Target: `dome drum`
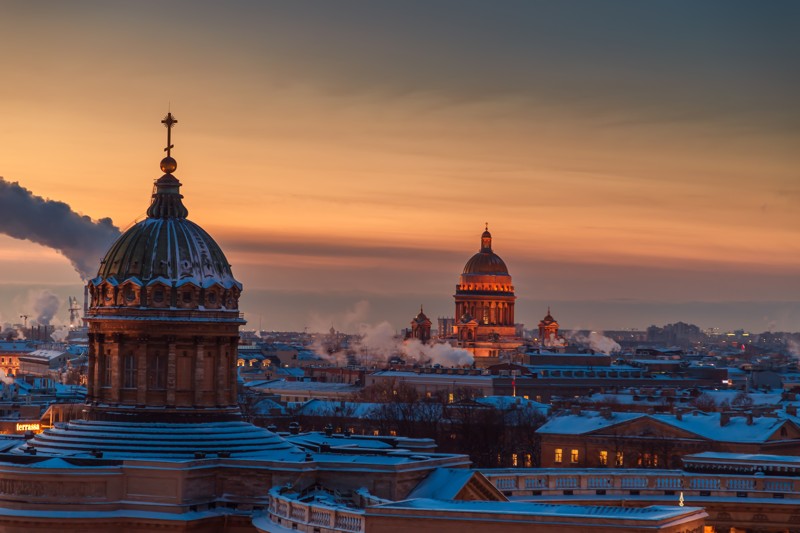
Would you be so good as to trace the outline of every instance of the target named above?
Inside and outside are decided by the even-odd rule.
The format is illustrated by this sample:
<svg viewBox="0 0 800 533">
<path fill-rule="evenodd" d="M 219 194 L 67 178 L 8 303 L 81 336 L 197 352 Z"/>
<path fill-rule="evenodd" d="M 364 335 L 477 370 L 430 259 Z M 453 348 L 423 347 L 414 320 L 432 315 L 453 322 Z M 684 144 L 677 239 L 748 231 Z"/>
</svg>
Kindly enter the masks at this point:
<svg viewBox="0 0 800 533">
<path fill-rule="evenodd" d="M 192 280 L 184 280 L 174 283 L 163 278 L 158 278 L 145 285 L 137 278 L 130 278 L 121 283 L 117 283 L 116 279 L 95 278 L 89 282 L 90 306 L 98 311 L 102 308 L 117 308 L 121 307 L 166 309 L 170 308 L 203 310 L 238 311 L 238 302 L 241 292 L 240 284 L 229 284 L 226 286 L 214 280 L 205 286 L 200 286 Z"/>
</svg>

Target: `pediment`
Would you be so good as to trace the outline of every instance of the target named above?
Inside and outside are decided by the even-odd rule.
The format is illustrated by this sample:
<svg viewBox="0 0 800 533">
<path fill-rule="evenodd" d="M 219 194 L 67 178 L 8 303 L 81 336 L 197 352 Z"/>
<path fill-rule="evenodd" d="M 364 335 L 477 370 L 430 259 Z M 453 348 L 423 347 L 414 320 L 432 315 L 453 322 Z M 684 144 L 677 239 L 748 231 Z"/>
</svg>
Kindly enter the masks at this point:
<svg viewBox="0 0 800 533">
<path fill-rule="evenodd" d="M 625 421 L 598 429 L 586 434 L 594 436 L 617 436 L 655 438 L 687 438 L 694 439 L 701 438 L 705 440 L 705 438 L 699 435 L 662 422 L 648 416 L 644 416 L 631 420 Z"/>
</svg>

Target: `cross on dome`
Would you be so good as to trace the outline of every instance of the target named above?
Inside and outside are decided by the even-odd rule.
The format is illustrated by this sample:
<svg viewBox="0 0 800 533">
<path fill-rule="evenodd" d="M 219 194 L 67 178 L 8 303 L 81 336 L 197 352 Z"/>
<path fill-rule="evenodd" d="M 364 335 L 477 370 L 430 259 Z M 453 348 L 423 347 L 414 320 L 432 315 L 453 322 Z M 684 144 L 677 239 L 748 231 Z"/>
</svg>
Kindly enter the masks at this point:
<svg viewBox="0 0 800 533">
<path fill-rule="evenodd" d="M 160 123 L 164 124 L 168 131 L 167 142 L 167 147 L 163 150 L 167 152 L 167 156 L 170 157 L 171 153 L 171 148 L 175 147 L 171 143 L 171 130 L 178 122 L 172 114 L 169 112 Z"/>
<path fill-rule="evenodd" d="M 174 146 L 171 142 L 171 130 L 178 122 L 172 114 L 169 111 L 168 113 L 161 122 L 167 129 L 167 146 L 163 150 L 167 152 L 167 156 L 161 161 L 160 166 L 161 170 L 167 174 L 173 173 L 177 168 L 177 163 L 174 158 L 171 157 L 171 150 Z"/>
</svg>

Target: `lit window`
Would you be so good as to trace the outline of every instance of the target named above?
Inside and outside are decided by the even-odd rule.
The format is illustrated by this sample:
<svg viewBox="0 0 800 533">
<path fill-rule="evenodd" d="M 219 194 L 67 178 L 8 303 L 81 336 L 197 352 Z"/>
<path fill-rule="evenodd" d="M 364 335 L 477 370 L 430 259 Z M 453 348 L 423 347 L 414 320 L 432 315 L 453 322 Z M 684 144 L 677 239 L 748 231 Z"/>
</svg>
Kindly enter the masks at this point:
<svg viewBox="0 0 800 533">
<path fill-rule="evenodd" d="M 554 462 L 557 463 L 561 463 L 563 459 L 563 451 L 560 447 L 555 449 L 554 458 Z"/>
<path fill-rule="evenodd" d="M 579 459 L 579 450 L 575 449 L 571 449 L 571 463 L 578 463 Z"/>
<path fill-rule="evenodd" d="M 624 466 L 624 455 L 622 451 L 618 451 L 616 452 L 615 461 L 615 466 L 620 467 Z"/>
<path fill-rule="evenodd" d="M 543 402 L 542 401 L 542 399 L 541 395 L 536 395 L 535 397 L 535 401 L 539 403 Z"/>
<path fill-rule="evenodd" d="M 513 455 L 512 453 L 512 466 L 517 467 L 518 465 L 518 456 L 515 452 Z"/>
<path fill-rule="evenodd" d="M 605 450 L 601 450 L 599 453 L 599 464 L 602 466 L 606 466 L 608 463 L 608 452 Z"/>
<path fill-rule="evenodd" d="M 454 395 L 453 393 L 449 393 L 448 396 L 448 403 L 453 403 L 454 401 Z"/>
</svg>

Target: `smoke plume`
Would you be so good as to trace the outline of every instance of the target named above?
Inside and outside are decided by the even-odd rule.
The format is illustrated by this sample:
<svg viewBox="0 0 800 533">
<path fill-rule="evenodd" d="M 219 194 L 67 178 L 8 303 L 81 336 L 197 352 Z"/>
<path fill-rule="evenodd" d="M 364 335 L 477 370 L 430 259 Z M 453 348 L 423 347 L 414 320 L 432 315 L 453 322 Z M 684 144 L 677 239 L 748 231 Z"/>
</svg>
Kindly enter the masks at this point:
<svg viewBox="0 0 800 533">
<path fill-rule="evenodd" d="M 30 291 L 28 301 L 27 308 L 31 318 L 40 325 L 49 325 L 58 312 L 61 305 L 61 299 L 55 294 L 48 290 L 41 290 L 37 291 Z"/>
<path fill-rule="evenodd" d="M 800 343 L 792 339 L 787 339 L 787 350 L 791 356 L 792 356 L 796 359 L 800 359 Z"/>
<path fill-rule="evenodd" d="M 52 332 L 51 337 L 54 341 L 59 343 L 63 343 L 67 342 L 67 339 L 70 331 L 68 326 L 60 326 Z"/>
<path fill-rule="evenodd" d="M 101 259 L 112 242 L 120 235 L 120 231 L 109 217 L 94 221 L 90 217 L 81 215 L 72 210 L 68 204 L 36 196 L 16 182 L 8 182 L 0 176 L 0 211 L 3 215 L 0 219 L 0 232 L 15 238 L 28 240 L 55 249 L 68 259 L 84 281 L 94 276 Z"/>
</svg>

